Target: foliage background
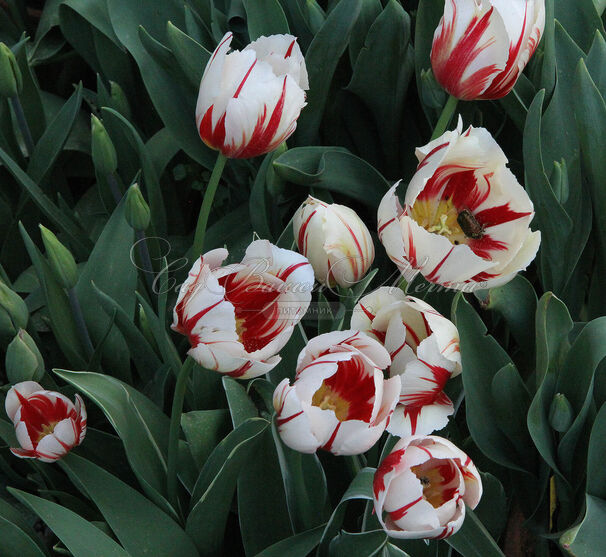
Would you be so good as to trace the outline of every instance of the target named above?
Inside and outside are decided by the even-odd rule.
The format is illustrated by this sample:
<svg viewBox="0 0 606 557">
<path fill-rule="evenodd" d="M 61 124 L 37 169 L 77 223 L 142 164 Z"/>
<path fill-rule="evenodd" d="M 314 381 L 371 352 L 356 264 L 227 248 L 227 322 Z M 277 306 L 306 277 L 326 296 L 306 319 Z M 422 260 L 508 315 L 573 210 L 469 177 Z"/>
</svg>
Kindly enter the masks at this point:
<svg viewBox="0 0 606 557">
<path fill-rule="evenodd" d="M 282 353 L 283 362 L 265 378 L 242 384 L 196 367 L 187 394 L 179 461 L 180 501 L 176 506 L 166 499 L 166 460 L 170 401 L 187 342 L 169 329 L 176 292 L 190 266 L 187 257 L 204 188 L 216 156 L 199 140 L 193 117 L 198 85 L 208 57 L 226 30 L 234 31 L 236 49 L 261 35 L 290 31 L 299 38 L 310 76 L 309 100 L 286 150 L 251 160 L 230 160 L 215 202 L 205 249 L 228 245 L 231 260 L 238 260 L 255 233 L 285 248 L 293 245 L 290 218 L 307 193 L 353 206 L 373 230 L 379 201 L 391 182 L 412 177 L 415 169 L 414 148 L 427 142 L 447 97 L 426 76 L 433 33 L 444 7 L 440 0 L 311 0 L 50 0 L 42 5 L 11 0 L 0 2 L 0 37 L 16 54 L 23 77 L 21 100 L 36 148 L 28 155 L 9 101 L 0 99 L 0 270 L 3 281 L 24 298 L 29 314 L 28 328 L 48 366 L 42 384 L 71 395 L 76 389 L 87 397 L 91 428 L 84 444 L 57 466 L 15 460 L 7 449 L 15 444 L 11 423 L 0 415 L 0 555 L 43 556 L 54 552 L 82 557 L 99 556 L 290 555 L 431 556 L 558 555 L 567 545 L 575 555 L 603 555 L 602 525 L 606 519 L 606 406 L 606 297 L 603 293 L 606 255 L 606 48 L 602 0 L 547 0 L 547 24 L 540 47 L 511 94 L 501 101 L 459 103 L 465 125 L 485 126 L 493 133 L 536 206 L 533 226 L 543 232 L 540 256 L 525 276 L 483 295 L 462 297 L 415 282 L 411 291 L 454 319 L 460 331 L 464 373 L 448 394 L 461 405 L 444 434 L 470 454 L 484 475 L 485 496 L 460 533 L 443 543 L 387 540 L 371 513 L 369 481 L 381 457 L 378 446 L 359 460 L 294 453 L 282 445 L 271 422 L 273 385 L 292 373 L 304 339 L 296 333 Z M 160 293 L 153 289 L 132 247 L 136 236 L 124 218 L 124 203 L 113 200 L 109 182 L 91 156 L 90 113 L 100 117 L 118 153 L 117 181 L 121 191 L 138 181 L 151 208 L 152 222 L 147 234 Z M 40 223 L 52 230 L 76 257 L 80 275 L 75 290 L 95 347 L 91 355 L 80 340 L 67 295 L 47 262 L 38 227 Z M 349 323 L 345 314 L 365 289 L 395 281 L 394 269 L 377 242 L 376 274 L 345 297 L 324 290 L 314 300 L 328 308 L 337 300 L 344 305 L 335 320 L 304 321 L 308 337 Z M 570 403 L 564 430 L 555 431 L 551 401 L 560 392 Z M 3 329 L 2 351 L 13 337 Z"/>
</svg>

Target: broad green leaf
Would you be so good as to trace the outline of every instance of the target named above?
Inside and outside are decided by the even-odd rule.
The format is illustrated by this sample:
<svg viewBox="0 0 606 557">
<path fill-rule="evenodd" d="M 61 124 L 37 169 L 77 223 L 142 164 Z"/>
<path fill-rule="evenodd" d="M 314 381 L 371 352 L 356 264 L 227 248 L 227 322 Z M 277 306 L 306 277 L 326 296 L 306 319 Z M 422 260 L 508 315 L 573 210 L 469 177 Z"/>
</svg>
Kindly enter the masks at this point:
<svg viewBox="0 0 606 557">
<path fill-rule="evenodd" d="M 45 547 L 40 537 L 30 525 L 23 515 L 4 499 L 0 497 L 0 538 L 2 541 L 1 554 L 10 555 L 18 555 L 21 557 L 41 557 L 48 556 L 48 552 Z"/>
<path fill-rule="evenodd" d="M 499 421 L 493 413 L 494 398 L 492 391 L 492 382 L 498 371 L 512 363 L 509 357 L 492 336 L 488 335 L 486 326 L 461 294 L 455 300 L 453 307 L 455 322 L 459 331 L 462 365 L 464 370 L 463 381 L 466 397 L 466 417 L 470 432 L 474 440 L 483 453 L 500 464 L 516 470 L 524 470 L 525 460 L 518 454 L 510 440 L 504 434 L 499 426 Z"/>
<path fill-rule="evenodd" d="M 245 388 L 235 380 L 225 376 L 222 379 L 228 403 L 234 429 L 249 419 L 258 417 L 258 412 L 256 406 L 249 397 Z"/>
<path fill-rule="evenodd" d="M 71 131 L 81 106 L 82 96 L 82 86 L 80 83 L 70 98 L 51 122 L 38 142 L 30 158 L 27 169 L 27 173 L 34 182 L 40 183 L 52 167 L 55 161 L 60 154 Z"/>
<path fill-rule="evenodd" d="M 249 37 L 252 42 L 262 36 L 268 36 L 278 34 L 289 34 L 290 32 L 287 20 L 283 10 L 278 0 L 244 0 L 244 4 L 246 11 L 246 15 Z"/>
<path fill-rule="evenodd" d="M 176 27 L 168 21 L 166 34 L 169 47 L 196 92 L 199 88 L 203 73 L 211 55 L 212 54 L 192 38 Z"/>
<path fill-rule="evenodd" d="M 312 529 L 283 540 L 267 548 L 254 557 L 284 557 L 286 554 L 289 557 L 307 557 L 312 550 L 319 544 L 325 526 L 322 525 Z"/>
<path fill-rule="evenodd" d="M 382 198 L 389 188 L 389 184 L 377 170 L 362 159 L 339 147 L 302 147 L 289 150 L 276 159 L 273 164 L 277 174 L 283 179 L 298 185 L 329 190 L 357 200 L 373 209 L 377 208 Z"/>
<path fill-rule="evenodd" d="M 253 418 L 243 424 L 227 436 L 215 449 L 204 465 L 193 492 L 192 497 L 193 507 L 186 521 L 186 531 L 195 543 L 202 557 L 219 557 L 222 553 L 222 547 L 226 523 L 236 486 L 238 476 L 242 468 L 249 460 L 252 451 L 260 440 L 263 433 L 270 426 L 268 421 L 258 418 Z"/>
<path fill-rule="evenodd" d="M 502 484 L 498 478 L 489 473 L 481 473 L 483 493 L 480 501 L 474 512 L 491 535 L 493 539 L 498 540 L 505 528 L 507 522 L 508 512 L 508 503 L 506 494 Z"/>
<path fill-rule="evenodd" d="M 130 318 L 134 318 L 135 300 L 134 292 L 137 280 L 136 268 L 131 259 L 131 250 L 134 239 L 134 232 L 126 220 L 124 212 L 123 200 L 118 206 L 107 223 L 79 277 L 74 291 L 81 305 L 85 320 L 93 342 L 99 342 L 106 330 L 110 317 L 98 310 L 96 293 L 93 284 L 118 303 Z M 130 360 L 127 344 L 118 329 L 114 328 L 109 337 L 103 354 L 104 368 L 123 379 L 130 379 Z"/>
<path fill-rule="evenodd" d="M 575 0 L 575 2 L 570 2 L 566 0 L 554 0 L 555 16 L 568 32 L 574 40 L 583 50 L 588 51 L 596 31 L 604 34 L 604 26 L 596 10 L 597 7 L 593 0 Z"/>
<path fill-rule="evenodd" d="M 598 413 L 592 427 L 587 460 L 587 493 L 592 496 L 599 497 L 606 500 L 606 468 L 604 465 L 604 456 L 606 453 L 606 404 L 603 404 Z"/>
<path fill-rule="evenodd" d="M 177 553 L 181 557 L 197 557 L 197 552 L 191 540 L 173 520 L 137 491 L 103 469 L 84 459 L 71 454 L 61 461 L 62 466 L 70 476 L 76 479 L 76 485 L 82 485 L 86 493 L 97 506 L 114 533 L 132 557 L 145 557 L 152 554 L 158 557 L 171 557 Z"/>
<path fill-rule="evenodd" d="M 128 553 L 111 538 L 98 528 L 75 513 L 57 504 L 38 497 L 13 488 L 7 488 L 9 492 L 41 518 L 46 524 L 65 545 L 74 557 L 130 557 Z"/>
<path fill-rule="evenodd" d="M 188 443 L 192 456 L 199 468 L 202 468 L 212 451 L 218 444 L 230 431 L 229 416 L 229 412 L 224 409 L 193 411 L 182 414 L 181 421 L 181 425 Z"/>
<path fill-rule="evenodd" d="M 606 501 L 590 495 L 586 495 L 586 508 L 585 515 L 580 524 L 572 528 L 563 534 L 559 541 L 563 548 L 571 555 L 578 557 L 598 557 L 601 553 L 604 541 L 604 525 L 606 521 Z"/>
<path fill-rule="evenodd" d="M 361 0 L 341 0 L 328 16 L 322 27 L 315 36 L 306 54 L 306 65 L 309 76 L 310 87 L 307 97 L 307 105 L 299 117 L 295 139 L 298 144 L 307 145 L 314 143 L 318 135 L 331 83 L 339 60 L 347 47 L 350 35 L 361 8 Z"/>
<path fill-rule="evenodd" d="M 603 61 L 606 61 L 606 41 L 602 33 L 596 32 L 592 46 L 585 61 L 587 68 L 592 79 L 603 97 L 606 97 L 606 66 Z"/>
<path fill-rule="evenodd" d="M 330 557 L 349 557 L 356 554 L 363 555 L 370 557 L 378 555 L 380 550 L 386 545 L 388 539 L 386 533 L 382 530 L 374 530 L 374 531 L 359 533 L 350 533 L 343 531 L 331 540 L 329 548 Z"/>
<path fill-rule="evenodd" d="M 456 534 L 446 539 L 447 543 L 464 557 L 504 557 L 504 555 L 494 540 L 475 514 L 471 509 L 466 508 L 466 514 L 465 519 L 461 528 Z"/>
<path fill-rule="evenodd" d="M 381 13 L 384 8 L 379 0 L 362 0 L 361 5 L 360 13 L 352 29 L 349 44 L 349 55 L 351 67 L 355 67 L 358 56 L 364 45 L 370 28 Z"/>
<path fill-rule="evenodd" d="M 22 74 L 22 89 L 20 93 L 19 98 L 23 107 L 26 119 L 35 144 L 40 139 L 46 128 L 46 116 L 42 102 L 41 95 L 41 91 L 37 81 L 36 75 L 28 61 L 27 49 L 24 43 L 15 53 L 15 56 Z"/>
</svg>

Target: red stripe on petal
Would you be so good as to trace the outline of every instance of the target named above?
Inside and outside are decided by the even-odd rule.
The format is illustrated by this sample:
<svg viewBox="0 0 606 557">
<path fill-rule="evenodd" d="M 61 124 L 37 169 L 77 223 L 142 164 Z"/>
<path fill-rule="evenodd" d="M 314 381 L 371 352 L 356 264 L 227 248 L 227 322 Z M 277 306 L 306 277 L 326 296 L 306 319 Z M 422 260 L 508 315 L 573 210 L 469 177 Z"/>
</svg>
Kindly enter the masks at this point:
<svg viewBox="0 0 606 557">
<path fill-rule="evenodd" d="M 326 444 L 321 447 L 321 449 L 328 451 L 330 451 L 335 440 L 337 434 L 342 422 L 339 422 L 335 428 L 331 436 Z"/>
<path fill-rule="evenodd" d="M 238 98 L 239 95 L 242 89 L 249 77 L 253 69 L 257 62 L 257 59 L 255 59 L 246 73 L 240 83 L 235 92 L 233 96 L 233 98 Z"/>
<path fill-rule="evenodd" d="M 286 59 L 292 55 L 293 50 L 296 40 L 295 38 L 290 44 L 284 56 L 285 60 Z"/>
<path fill-rule="evenodd" d="M 526 217 L 532 214 L 531 212 L 517 212 L 511 209 L 511 208 L 508 202 L 507 204 L 491 207 L 478 212 L 474 214 L 475 219 L 482 225 L 486 227 L 494 226 L 502 224 Z"/>
<path fill-rule="evenodd" d="M 376 498 L 378 498 L 380 492 L 385 490 L 385 476 L 389 473 L 393 471 L 400 462 L 405 453 L 405 449 L 399 449 L 399 450 L 391 452 L 382 462 L 375 474 L 373 481 L 373 490 Z"/>
<path fill-rule="evenodd" d="M 395 511 L 390 512 L 389 514 L 392 520 L 395 521 L 399 520 L 404 517 L 411 508 L 418 503 L 423 500 L 422 496 L 417 499 L 400 508 Z"/>
<path fill-rule="evenodd" d="M 302 410 L 292 415 L 285 418 L 280 418 L 276 420 L 276 425 L 279 427 L 303 414 L 305 412 Z"/>
</svg>

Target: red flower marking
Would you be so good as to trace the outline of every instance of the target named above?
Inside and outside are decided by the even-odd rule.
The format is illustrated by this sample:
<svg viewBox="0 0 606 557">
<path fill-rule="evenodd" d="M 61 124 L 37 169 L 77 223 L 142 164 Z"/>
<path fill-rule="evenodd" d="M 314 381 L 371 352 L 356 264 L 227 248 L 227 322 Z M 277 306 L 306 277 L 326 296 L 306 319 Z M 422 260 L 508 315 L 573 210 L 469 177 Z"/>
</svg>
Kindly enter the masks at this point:
<svg viewBox="0 0 606 557">
<path fill-rule="evenodd" d="M 383 461 L 375 473 L 373 481 L 373 489 L 375 498 L 378 498 L 380 492 L 385 490 L 385 476 L 389 473 L 393 471 L 400 462 L 405 453 L 405 449 L 400 449 L 390 453 Z"/>
<path fill-rule="evenodd" d="M 303 414 L 305 412 L 302 410 L 292 415 L 285 418 L 280 418 L 276 420 L 276 425 L 279 427 L 292 420 Z"/>
<path fill-rule="evenodd" d="M 374 320 L 375 316 L 375 315 L 370 312 L 363 304 L 360 304 L 360 307 L 364 313 L 371 322 Z"/>
<path fill-rule="evenodd" d="M 453 251 L 455 246 L 453 245 L 449 251 L 444 257 L 429 274 L 424 277 L 430 282 L 439 282 L 439 277 L 438 273 L 440 269 L 446 261 Z"/>
<path fill-rule="evenodd" d="M 407 513 L 409 509 L 424 499 L 422 496 L 417 499 L 400 508 L 395 511 L 390 512 L 389 514 L 391 518 L 394 522 L 404 517 Z"/>
<path fill-rule="evenodd" d="M 286 59 L 292 55 L 293 50 L 296 40 L 293 40 L 290 44 L 284 56 L 284 59 Z"/>
<path fill-rule="evenodd" d="M 389 220 L 381 225 L 380 226 L 378 229 L 378 233 L 380 237 L 381 236 L 384 229 L 392 223 L 397 220 L 395 217 L 394 217 Z"/>
<path fill-rule="evenodd" d="M 430 162 L 431 157 L 441 150 L 447 147 L 447 146 L 451 143 L 447 142 L 436 147 L 429 152 L 418 165 L 417 167 L 417 171 L 424 167 L 425 166 Z"/>
<path fill-rule="evenodd" d="M 298 249 L 302 254 L 306 255 L 307 247 L 308 226 L 312 218 L 316 213 L 318 209 L 314 209 L 310 214 L 306 220 L 301 226 L 299 230 L 297 241 Z"/>
<path fill-rule="evenodd" d="M 248 361 L 238 368 L 237 369 L 227 373 L 228 376 L 236 378 L 243 376 L 252 366 L 253 365 L 251 361 Z"/>
<path fill-rule="evenodd" d="M 321 447 L 321 449 L 328 451 L 331 449 L 337 434 L 342 422 L 339 422 L 335 428 L 331 436 L 326 444 Z"/>
</svg>

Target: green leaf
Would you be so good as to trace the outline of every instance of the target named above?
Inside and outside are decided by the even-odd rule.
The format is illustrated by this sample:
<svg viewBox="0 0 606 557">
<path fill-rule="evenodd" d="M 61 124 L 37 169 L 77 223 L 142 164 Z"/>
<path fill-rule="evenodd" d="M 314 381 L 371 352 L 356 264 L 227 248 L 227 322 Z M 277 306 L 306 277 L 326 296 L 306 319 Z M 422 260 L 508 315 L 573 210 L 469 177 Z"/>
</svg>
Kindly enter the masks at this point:
<svg viewBox="0 0 606 557">
<path fill-rule="evenodd" d="M 277 174 L 283 179 L 298 185 L 316 188 L 320 188 L 339 193 L 363 203 L 373 209 L 377 208 L 383 196 L 389 190 L 389 184 L 377 170 L 362 159 L 339 147 L 314 147 L 291 148 L 275 160 L 273 164 Z"/>
<path fill-rule="evenodd" d="M 33 138 L 35 143 L 40 139 L 46 128 L 46 117 L 41 98 L 41 92 L 34 72 L 28 61 L 28 52 L 24 43 L 21 48 L 15 52 L 16 59 L 22 74 L 22 88 L 19 97 L 24 110 L 25 116 Z"/>
<path fill-rule="evenodd" d="M 260 440 L 262 434 L 270 424 L 265 419 L 252 418 L 228 435 L 215 449 L 205 464 L 196 483 L 192 497 L 193 507 L 187 519 L 186 531 L 195 543 L 202 557 L 217 557 L 221 556 L 225 528 L 238 476 L 243 466 L 248 462 L 252 450 Z"/>
<path fill-rule="evenodd" d="M 137 283 L 136 268 L 131 259 L 131 250 L 134 239 L 134 231 L 128 224 L 124 215 L 124 202 L 122 201 L 115 210 L 102 232 L 86 264 L 82 270 L 75 288 L 76 295 L 80 303 L 89 332 L 94 342 L 99 342 L 106 331 L 110 317 L 97 309 L 97 296 L 93 283 L 121 306 L 130 319 L 134 319 L 135 301 L 134 291 Z M 114 328 L 107 340 L 107 344 L 103 356 L 103 360 L 109 370 L 123 379 L 130 380 L 130 362 L 127 344 L 118 329 Z"/>
<path fill-rule="evenodd" d="M 307 557 L 312 550 L 319 544 L 325 526 L 322 525 L 312 529 L 283 540 L 267 548 L 254 557 L 283 557 L 287 555 L 290 557 Z"/>
<path fill-rule="evenodd" d="M 230 431 L 229 414 L 227 410 L 223 409 L 194 411 L 182 414 L 181 421 L 181 425 L 188 443 L 193 457 L 200 470 L 201 469 L 214 449 L 218 444 Z"/>
<path fill-rule="evenodd" d="M 603 548 L 604 536 L 604 525 L 606 521 L 606 501 L 590 495 L 586 495 L 586 510 L 584 518 L 579 525 L 572 528 L 563 534 L 560 539 L 560 543 L 565 550 L 576 557 L 596 557 L 601 553 L 600 548 Z"/>
<path fill-rule="evenodd" d="M 61 153 L 74 124 L 80 109 L 82 98 L 82 86 L 80 83 L 70 98 L 63 106 L 59 112 L 51 122 L 38 142 L 30 158 L 27 169 L 27 173 L 34 182 L 40 183 L 52 167 L 57 158 Z"/>
<path fill-rule="evenodd" d="M 283 10 L 278 0 L 244 0 L 244 4 L 246 11 L 247 22 L 249 37 L 252 42 L 262 36 L 268 36 L 276 34 L 289 34 L 290 32 L 287 20 Z"/>
<path fill-rule="evenodd" d="M 564 27 L 578 45 L 585 51 L 589 49 L 595 33 L 597 30 L 604 35 L 604 26 L 597 12 L 593 0 L 577 0 L 572 3 L 566 0 L 554 0 L 555 16 L 558 21 L 562 23 Z"/>
<path fill-rule="evenodd" d="M 222 379 L 224 388 L 228 402 L 230 412 L 234 429 L 249 419 L 258 417 L 258 412 L 255 405 L 248 395 L 245 388 L 235 380 L 225 376 Z"/>
<path fill-rule="evenodd" d="M 380 550 L 384 547 L 387 541 L 387 536 L 383 530 L 377 530 L 373 531 L 360 533 L 350 533 L 343 531 L 330 541 L 329 552 L 331 557 L 349 557 L 356 554 L 368 556 L 376 556 Z"/>
<path fill-rule="evenodd" d="M 606 404 L 603 404 L 598 413 L 592 427 L 588 450 L 587 465 L 587 494 L 606 499 L 606 468 L 604 465 L 604 455 L 606 455 Z"/>
<path fill-rule="evenodd" d="M 13 488 L 7 488 L 9 492 L 41 518 L 65 545 L 74 557 L 131 557 L 124 549 L 98 528 L 75 513 L 57 504 Z"/>
<path fill-rule="evenodd" d="M 453 312 L 460 337 L 462 365 L 465 372 L 462 376 L 466 397 L 466 412 L 467 422 L 472 437 L 482 452 L 499 464 L 517 470 L 525 470 L 526 461 L 519 456 L 512 443 L 499 427 L 499 421 L 493 413 L 494 399 L 492 389 L 493 379 L 501 369 L 512 363 L 509 357 L 492 336 L 488 335 L 486 327 L 469 303 L 460 294 L 453 303 Z"/>
<path fill-rule="evenodd" d="M 49 555 L 40 538 L 27 521 L 14 507 L 5 500 L 0 497 L 0 538 L 2 541 L 2 552 L 6 555 L 18 555 L 21 557 L 42 557 Z"/>
<path fill-rule="evenodd" d="M 493 539 L 498 540 L 505 528 L 507 522 L 508 512 L 508 503 L 506 494 L 502 484 L 496 477 L 489 473 L 481 473 L 483 493 L 480 501 L 474 512 L 491 535 Z"/>
<path fill-rule="evenodd" d="M 137 491 L 96 465 L 80 457 L 70 454 L 61 461 L 61 465 L 76 482 L 84 488 L 85 492 L 97 506 L 114 533 L 132 557 L 145 557 L 152 555 L 159 557 L 171 557 L 176 554 L 182 557 L 197 557 L 197 552 L 191 540 L 173 520 Z"/>
<path fill-rule="evenodd" d="M 133 388 L 112 377 L 95 373 L 54 369 L 55 373 L 90 398 L 103 412 L 123 442 L 128 459 L 132 469 L 145 492 L 155 503 L 174 516 L 174 511 L 166 501 L 164 494 L 166 486 L 166 454 L 168 441 L 169 419 L 150 400 Z"/>
<path fill-rule="evenodd" d="M 347 47 L 350 35 L 361 8 L 361 0 L 341 0 L 329 14 L 325 22 L 314 38 L 305 56 L 309 79 L 310 88 L 307 97 L 307 105 L 299 117 L 295 139 L 298 144 L 307 145 L 314 143 L 318 135 L 331 83 L 339 60 Z"/>
<path fill-rule="evenodd" d="M 349 55 L 351 67 L 354 68 L 359 54 L 364 46 L 369 30 L 377 18 L 381 13 L 383 9 L 380 0 L 362 0 L 361 5 L 360 13 L 354 25 L 350 36 L 349 47 Z"/>
<path fill-rule="evenodd" d="M 167 24 L 167 30 L 166 34 L 169 46 L 178 63 L 194 88 L 197 93 L 205 67 L 210 59 L 211 53 L 189 36 L 176 27 L 169 21 Z"/>
<path fill-rule="evenodd" d="M 505 557 L 494 540 L 475 514 L 471 509 L 466 508 L 466 514 L 465 519 L 461 528 L 456 534 L 446 539 L 447 543 L 464 557 Z"/>
</svg>

